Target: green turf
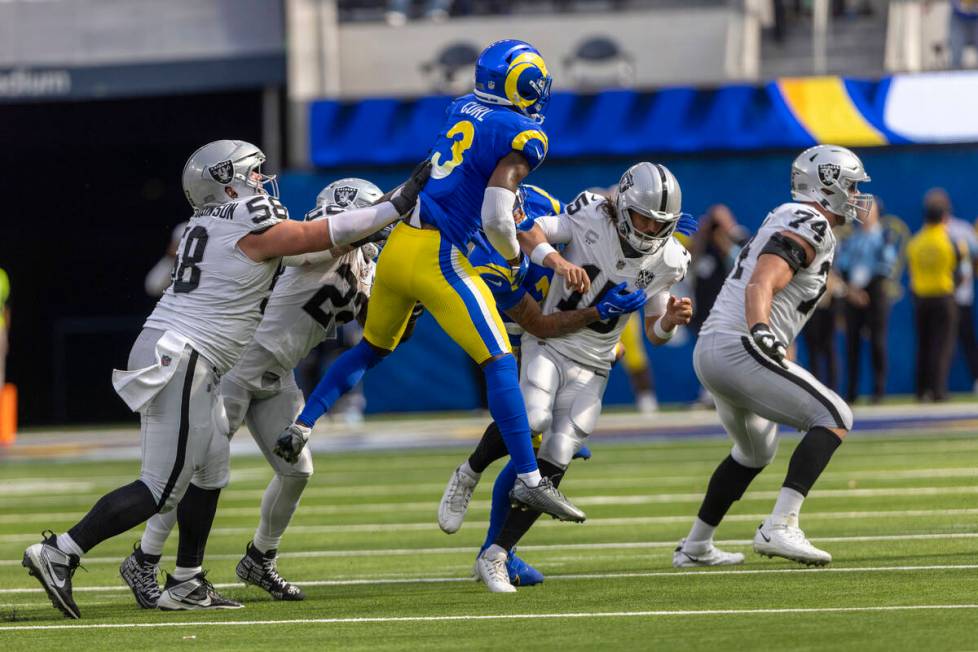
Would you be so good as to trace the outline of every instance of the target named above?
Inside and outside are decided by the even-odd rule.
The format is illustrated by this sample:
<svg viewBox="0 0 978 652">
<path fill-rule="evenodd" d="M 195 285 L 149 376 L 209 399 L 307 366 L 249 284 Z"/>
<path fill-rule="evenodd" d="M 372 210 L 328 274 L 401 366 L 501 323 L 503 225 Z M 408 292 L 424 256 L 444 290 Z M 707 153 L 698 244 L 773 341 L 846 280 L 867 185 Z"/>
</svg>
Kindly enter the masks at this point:
<svg viewBox="0 0 978 652">
<path fill-rule="evenodd" d="M 978 604 L 978 440 L 966 433 L 927 432 L 912 436 L 855 437 L 841 448 L 805 506 L 802 523 L 810 537 L 835 555 L 829 570 L 811 571 L 790 562 L 762 559 L 749 551 L 753 529 L 772 504 L 795 440 L 787 437 L 775 464 L 761 474 L 718 532 L 727 548 L 749 554 L 742 567 L 678 572 L 671 568 L 671 547 L 687 530 L 711 471 L 728 450 L 728 443 L 717 439 L 618 445 L 594 441 L 595 459 L 574 465 L 563 487 L 588 511 L 589 523 L 575 526 L 542 519 L 522 544 L 522 555 L 548 575 L 547 583 L 509 595 L 491 595 L 468 577 L 487 516 L 492 472 L 485 475 L 463 530 L 449 538 L 438 530 L 434 516 L 445 479 L 464 454 L 462 449 L 323 455 L 283 546 L 280 571 L 307 589 L 304 603 L 274 603 L 256 589 L 237 584 L 221 590 L 248 605 L 236 612 L 178 614 L 139 610 L 116 573 L 139 533 L 116 537 L 92 551 L 74 580 L 83 621 L 62 620 L 19 564 L 22 552 L 46 527 L 63 532 L 104 492 L 133 479 L 136 462 L 69 463 L 25 462 L 0 466 L 0 641 L 3 651 L 54 649 L 277 649 L 500 649 L 508 647 L 555 649 L 973 649 L 978 648 L 978 609 L 950 607 Z M 256 524 L 258 501 L 271 472 L 261 458 L 234 459 L 232 484 L 223 496 L 208 551 L 209 577 L 216 583 L 233 583 L 235 565 Z M 76 624 L 124 624 L 110 629 L 9 630 L 14 627 Z M 759 613 L 750 610 L 828 608 L 839 611 Z M 471 619 L 491 615 L 549 615 L 533 619 Z M 352 618 L 378 619 L 365 622 L 268 622 Z M 202 625 L 236 621 L 257 623 L 243 626 Z M 163 567 L 171 565 L 174 545 L 168 545 Z M 673 613 L 732 609 L 741 613 Z M 136 623 L 176 625 L 136 629 Z"/>
</svg>

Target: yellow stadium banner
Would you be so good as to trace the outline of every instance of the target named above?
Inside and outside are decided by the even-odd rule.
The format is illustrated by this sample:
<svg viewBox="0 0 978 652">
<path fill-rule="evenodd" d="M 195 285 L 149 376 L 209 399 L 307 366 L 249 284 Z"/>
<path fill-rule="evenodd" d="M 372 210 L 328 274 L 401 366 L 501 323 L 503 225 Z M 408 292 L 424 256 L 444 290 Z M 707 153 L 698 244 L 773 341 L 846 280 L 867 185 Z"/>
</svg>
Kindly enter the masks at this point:
<svg viewBox="0 0 978 652">
<path fill-rule="evenodd" d="M 832 76 L 780 79 L 777 83 L 785 102 L 797 120 L 817 142 L 849 146 L 874 146 L 887 144 L 886 138 L 866 120 L 855 105 L 847 92 L 843 78 Z"/>
</svg>

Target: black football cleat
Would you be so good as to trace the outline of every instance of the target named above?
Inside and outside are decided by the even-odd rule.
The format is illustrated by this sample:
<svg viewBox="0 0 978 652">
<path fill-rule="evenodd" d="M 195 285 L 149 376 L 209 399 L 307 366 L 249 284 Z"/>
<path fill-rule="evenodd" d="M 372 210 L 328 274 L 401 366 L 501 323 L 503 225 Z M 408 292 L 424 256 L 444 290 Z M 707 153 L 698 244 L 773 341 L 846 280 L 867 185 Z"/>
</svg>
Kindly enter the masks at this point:
<svg viewBox="0 0 978 652">
<path fill-rule="evenodd" d="M 46 537 L 42 542 L 31 545 L 24 552 L 22 564 L 41 584 L 55 608 L 62 612 L 67 618 L 80 619 L 80 611 L 73 598 L 72 591 L 72 579 L 80 561 L 77 555 L 66 553 L 58 548 L 56 535 L 49 530 L 41 534 Z"/>
<path fill-rule="evenodd" d="M 276 564 L 277 550 L 273 550 L 263 553 L 254 547 L 253 543 L 249 542 L 246 548 L 246 554 L 239 562 L 236 568 L 236 574 L 244 582 L 258 587 L 268 592 L 275 600 L 292 601 L 299 601 L 304 600 L 306 594 L 297 586 L 290 583 L 279 575 Z"/>
<path fill-rule="evenodd" d="M 187 580 L 177 580 L 168 574 L 164 588 L 157 602 L 157 607 L 163 611 L 196 610 L 236 609 L 243 608 L 243 604 L 224 597 L 218 593 L 211 582 L 206 579 L 206 570 Z"/>
</svg>

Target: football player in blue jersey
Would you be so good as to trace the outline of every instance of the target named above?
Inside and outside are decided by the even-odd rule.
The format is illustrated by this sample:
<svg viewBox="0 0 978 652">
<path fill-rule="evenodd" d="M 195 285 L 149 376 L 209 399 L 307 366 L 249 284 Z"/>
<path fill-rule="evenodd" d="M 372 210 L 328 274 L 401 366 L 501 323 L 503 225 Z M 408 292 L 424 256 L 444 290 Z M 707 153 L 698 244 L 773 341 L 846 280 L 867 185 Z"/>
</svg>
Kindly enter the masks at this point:
<svg viewBox="0 0 978 652">
<path fill-rule="evenodd" d="M 504 289 L 499 280 L 498 262 L 486 249 L 476 247 L 469 257 L 493 291 L 498 307 L 503 314 L 514 350 L 518 350 L 523 331 L 542 339 L 570 333 L 602 319 L 601 312 L 607 313 L 612 307 L 622 314 L 629 314 L 641 306 L 641 293 L 607 293 L 604 305 L 575 310 L 544 315 L 541 306 L 546 296 L 553 273 L 550 269 L 532 263 L 520 288 Z M 460 530 L 474 490 L 486 468 L 507 454 L 497 426 L 491 423 L 469 458 L 454 471 L 443 494 L 438 513 L 439 526 L 448 535 Z M 494 541 L 511 510 L 507 492 L 516 477 L 513 464 L 508 464 L 498 475 L 493 486 L 489 526 L 480 554 Z M 520 221 L 520 230 L 528 230 L 537 217 L 562 214 L 566 206 L 538 187 L 525 184 L 521 187 L 520 196 L 525 213 Z M 529 586 L 541 583 L 545 576 L 514 553 L 515 549 L 509 552 L 506 567 L 513 586 Z M 688 248 L 691 236 L 697 229 L 697 220 L 683 213 L 672 236 Z M 590 459 L 592 453 L 586 445 L 574 454 L 575 459 Z M 540 433 L 535 433 L 534 447 L 539 448 Z"/>
<path fill-rule="evenodd" d="M 489 45 L 476 62 L 474 93 L 456 99 L 447 109 L 446 120 L 431 149 L 432 174 L 410 219 L 399 224 L 391 234 L 377 264 L 376 277 L 362 341 L 337 359 L 309 397 L 303 411 L 278 439 L 276 453 L 288 461 L 297 459 L 317 418 L 397 346 L 416 302 L 423 304 L 449 336 L 481 366 L 485 374 L 489 406 L 518 472 L 510 494 L 514 501 L 563 520 L 583 521 L 586 515 L 559 492 L 549 478 L 542 478 L 534 455 L 527 416 L 519 386 L 516 361 L 490 290 L 463 253 L 480 228 L 491 246 L 506 260 L 505 279 L 515 286 L 527 265 L 517 240 L 513 210 L 519 183 L 545 159 L 549 142 L 541 126 L 550 95 L 551 78 L 541 54 L 527 42 L 506 39 Z M 590 283 L 582 269 L 552 255 L 549 260 L 572 287 L 587 288 Z"/>
<path fill-rule="evenodd" d="M 596 306 L 543 315 L 541 305 L 552 282 L 553 270 L 534 263 L 530 264 L 521 283 L 514 287 L 507 278 L 507 262 L 478 234 L 469 260 L 489 287 L 504 321 L 514 351 L 518 358 L 521 335 L 526 332 L 543 339 L 568 334 L 602 319 L 602 309 Z M 507 450 L 497 425 L 494 421 L 489 425 L 475 450 L 466 462 L 453 473 L 439 507 L 439 526 L 447 533 L 454 533 L 460 527 L 475 485 L 471 480 L 474 473 L 476 478 L 493 462 L 506 456 Z M 521 230 L 528 229 L 539 216 L 563 214 L 564 204 L 539 187 L 529 184 L 520 184 L 514 214 Z M 507 465 L 494 484 L 487 543 L 483 549 L 492 542 L 510 510 L 509 490 L 517 478 L 514 465 Z M 543 576 L 511 551 L 507 565 L 513 585 L 529 586 L 543 581 Z M 642 302 L 642 292 L 626 294 L 610 293 L 606 299 L 625 314 L 639 308 Z M 587 459 L 591 455 L 585 446 L 575 457 Z M 538 435 L 534 440 L 534 449 L 538 446 Z"/>
</svg>

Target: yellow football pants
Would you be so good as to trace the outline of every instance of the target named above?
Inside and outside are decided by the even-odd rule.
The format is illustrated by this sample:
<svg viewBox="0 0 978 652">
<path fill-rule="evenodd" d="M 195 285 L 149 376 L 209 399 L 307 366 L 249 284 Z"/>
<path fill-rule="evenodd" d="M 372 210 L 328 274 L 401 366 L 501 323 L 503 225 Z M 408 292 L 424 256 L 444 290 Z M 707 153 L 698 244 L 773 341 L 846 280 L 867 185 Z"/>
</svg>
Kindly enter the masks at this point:
<svg viewBox="0 0 978 652">
<path fill-rule="evenodd" d="M 495 356 L 511 352 L 509 340 L 489 289 L 465 256 L 436 230 L 417 229 L 401 223 L 393 230 L 378 259 L 376 275 L 369 301 L 364 337 L 371 345 L 393 351 L 402 336 L 415 302 L 421 302 L 450 337 L 463 348 L 470 357 L 480 364 Z"/>
<path fill-rule="evenodd" d="M 640 312 L 635 312 L 629 318 L 621 337 L 620 342 L 624 349 L 622 362 L 626 370 L 630 373 L 637 373 L 648 369 L 649 365 L 647 354 L 643 340 L 643 320 Z"/>
</svg>

